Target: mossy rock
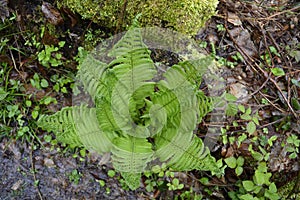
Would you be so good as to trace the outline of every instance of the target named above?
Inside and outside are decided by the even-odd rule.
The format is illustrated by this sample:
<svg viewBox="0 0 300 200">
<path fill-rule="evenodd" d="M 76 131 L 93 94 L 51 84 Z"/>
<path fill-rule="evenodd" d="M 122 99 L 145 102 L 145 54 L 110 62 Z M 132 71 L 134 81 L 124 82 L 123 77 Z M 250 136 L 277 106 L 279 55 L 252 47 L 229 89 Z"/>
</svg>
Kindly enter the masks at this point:
<svg viewBox="0 0 300 200">
<path fill-rule="evenodd" d="M 152 26 L 154 25 L 162 27 L 172 28 L 182 33 L 192 35 L 196 34 L 200 28 L 204 26 L 207 20 L 211 18 L 216 12 L 216 8 L 219 0 L 177 0 L 173 1 L 159 0 L 149 0 L 147 1 L 143 0 L 131 1 L 122 0 L 118 1 L 112 0 L 63 0 L 58 3 L 58 7 L 64 6 L 69 8 L 75 12 L 79 13 L 83 18 L 92 20 L 97 23 L 99 23 L 106 27 L 111 28 L 117 27 L 120 20 L 123 16 L 123 28 L 131 24 L 134 17 L 140 13 L 142 14 L 140 21 L 143 26 Z M 121 12 L 125 7 L 123 2 L 127 1 L 125 12 Z"/>
</svg>

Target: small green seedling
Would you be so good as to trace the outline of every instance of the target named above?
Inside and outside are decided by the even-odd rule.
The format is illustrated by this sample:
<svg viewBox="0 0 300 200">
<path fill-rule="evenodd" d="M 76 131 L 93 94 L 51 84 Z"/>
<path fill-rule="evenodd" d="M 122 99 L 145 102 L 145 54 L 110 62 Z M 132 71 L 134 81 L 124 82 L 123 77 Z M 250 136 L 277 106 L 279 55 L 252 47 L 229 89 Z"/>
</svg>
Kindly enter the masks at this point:
<svg viewBox="0 0 300 200">
<path fill-rule="evenodd" d="M 70 172 L 68 176 L 70 181 L 77 185 L 78 184 L 80 179 L 82 175 L 77 169 L 74 169 L 71 173 Z"/>
<path fill-rule="evenodd" d="M 179 184 L 179 179 L 175 178 L 174 178 L 171 183 L 167 183 L 168 189 L 171 190 L 179 190 L 184 188 L 184 184 L 180 183 Z"/>
<path fill-rule="evenodd" d="M 54 67 L 58 67 L 56 66 L 62 65 L 62 54 L 58 52 L 60 48 L 61 48 L 65 45 L 65 41 L 60 41 L 58 47 L 54 47 L 53 45 L 45 45 L 45 49 L 38 53 L 38 60 L 41 64 L 42 65 L 48 68 L 51 66 Z"/>
<path fill-rule="evenodd" d="M 224 160 L 228 167 L 232 169 L 235 169 L 235 172 L 237 176 L 240 176 L 243 172 L 243 167 L 242 167 L 244 164 L 244 158 L 241 156 L 239 156 L 236 160 L 236 158 L 232 156 L 233 157 L 229 157 Z"/>
<path fill-rule="evenodd" d="M 287 140 L 286 140 L 288 144 L 287 143 L 286 150 L 287 152 L 292 153 L 288 156 L 292 159 L 297 158 L 298 154 L 299 154 L 299 150 L 300 140 L 296 135 L 292 134 L 293 135 L 288 136 Z"/>
</svg>

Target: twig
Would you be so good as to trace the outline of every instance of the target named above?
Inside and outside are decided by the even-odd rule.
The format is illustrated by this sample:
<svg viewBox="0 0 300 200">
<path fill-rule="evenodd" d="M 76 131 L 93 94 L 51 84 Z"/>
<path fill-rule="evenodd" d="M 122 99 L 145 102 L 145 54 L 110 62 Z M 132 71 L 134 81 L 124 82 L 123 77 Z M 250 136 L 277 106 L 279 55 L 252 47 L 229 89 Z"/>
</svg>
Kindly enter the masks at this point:
<svg viewBox="0 0 300 200">
<path fill-rule="evenodd" d="M 13 65 L 16 71 L 20 74 L 20 72 L 17 68 L 15 60 L 11 50 L 10 48 L 9 51 L 11 56 L 12 62 L 13 60 Z"/>
<path fill-rule="evenodd" d="M 286 10 L 276 13 L 266 18 L 262 18 L 261 19 L 268 20 L 277 16 L 280 15 L 290 12 L 295 10 L 300 9 L 300 6 L 296 6 L 296 7 Z M 259 18 L 257 18 L 259 19 L 261 18 Z"/>
<path fill-rule="evenodd" d="M 244 59 L 248 65 L 258 73 L 256 69 L 259 69 L 264 75 L 266 78 L 266 73 L 262 68 L 258 66 L 258 64 L 254 62 L 253 58 L 251 57 L 244 51 L 243 50 L 235 40 L 229 32 L 229 30 L 227 26 L 227 20 L 228 16 L 226 14 L 226 19 L 224 25 L 227 32 L 228 32 L 229 36 L 238 50 L 240 51 L 242 56 L 244 57 L 244 55 L 247 59 Z M 291 106 L 288 100 L 285 96 L 280 88 L 277 84 L 275 80 L 271 78 L 270 79 L 275 86 L 279 91 L 281 95 L 282 95 L 288 106 L 291 112 L 292 112 L 296 119 L 299 119 L 299 117 L 295 112 Z M 284 113 L 286 113 L 282 110 L 277 107 L 276 108 Z M 252 61 L 256 67 L 253 67 L 251 63 Z M 248 58 L 251 62 L 247 60 Z M 275 105 L 271 103 L 272 102 L 269 102 L 273 105 Z M 299 7 L 300 9 L 300 6 Z"/>
<path fill-rule="evenodd" d="M 273 82 L 273 83 L 277 89 L 278 89 L 280 93 L 283 97 L 287 104 L 290 110 L 298 121 L 299 117 L 290 104 L 290 103 L 286 97 L 283 93 L 281 89 L 278 85 L 274 79 L 270 78 L 271 82 Z"/>
<path fill-rule="evenodd" d="M 279 119 L 269 123 L 259 126 L 260 129 L 266 127 L 277 123 L 282 121 L 287 117 L 283 117 Z"/>
<path fill-rule="evenodd" d="M 33 178 L 34 179 L 34 183 L 38 182 L 37 181 L 36 175 L 35 172 L 35 168 L 33 160 L 32 151 L 33 151 L 32 148 L 31 149 L 30 154 L 31 165 Z M 44 200 L 39 188 L 38 185 L 36 187 L 40 200 Z M 33 147 L 33 143 L 34 139 L 33 137 L 31 144 L 31 147 L 32 147 Z"/>
<path fill-rule="evenodd" d="M 259 91 L 259 92 L 271 105 L 281 112 L 285 114 L 286 114 L 286 111 L 285 111 L 278 107 L 263 94 L 263 93 Z"/>
<path fill-rule="evenodd" d="M 268 77 L 262 85 L 256 90 L 249 95 L 250 96 L 252 96 L 261 90 L 267 83 L 270 79 L 271 75 L 271 73 L 269 73 Z"/>
<path fill-rule="evenodd" d="M 298 9 L 300 9 L 300 6 L 296 6 L 296 7 L 286 10 L 276 13 L 267 17 L 261 18 L 248 18 L 250 17 L 241 18 L 239 19 L 246 20 L 264 20 L 268 21 L 271 20 L 275 20 L 271 18 L 273 18 L 279 15 L 281 15 L 289 12 L 294 11 Z"/>
<path fill-rule="evenodd" d="M 262 25 L 260 24 L 262 23 L 258 23 L 260 29 L 260 33 L 261 32 L 263 36 L 264 44 L 268 52 L 270 58 L 269 59 L 271 60 L 272 64 L 273 67 L 274 65 L 274 64 L 271 52 L 268 44 L 267 41 L 266 37 L 265 32 Z M 265 63 L 266 64 L 269 69 L 270 67 L 265 57 L 264 55 Z"/>
</svg>

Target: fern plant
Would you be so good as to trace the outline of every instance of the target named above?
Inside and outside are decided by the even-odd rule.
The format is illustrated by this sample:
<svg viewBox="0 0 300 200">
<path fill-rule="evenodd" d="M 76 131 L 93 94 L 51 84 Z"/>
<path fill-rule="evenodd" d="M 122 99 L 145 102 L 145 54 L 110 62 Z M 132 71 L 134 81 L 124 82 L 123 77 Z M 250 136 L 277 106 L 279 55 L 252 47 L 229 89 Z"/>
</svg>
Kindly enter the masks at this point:
<svg viewBox="0 0 300 200">
<path fill-rule="evenodd" d="M 207 67 L 211 65 L 213 60 L 209 57 L 205 57 L 191 61 L 183 61 L 169 68 L 164 74 L 164 78 L 157 82 L 153 81 L 157 72 L 155 65 L 150 56 L 150 52 L 142 40 L 141 29 L 133 26 L 118 42 L 107 55 L 115 59 L 108 63 L 102 62 L 91 55 L 83 62 L 77 76 L 81 81 L 86 91 L 96 106 L 91 107 L 86 104 L 64 108 L 60 111 L 52 115 L 44 115 L 38 120 L 38 125 L 45 130 L 54 132 L 59 141 L 75 146 L 83 146 L 88 149 L 97 151 L 98 153 L 111 152 L 113 165 L 121 174 L 130 188 L 135 189 L 139 187 L 142 172 L 148 169 L 152 162 L 158 160 L 175 170 L 184 171 L 193 169 L 210 171 L 214 174 L 219 174 L 220 170 L 217 165 L 215 159 L 211 156 L 208 148 L 204 146 L 203 141 L 193 133 L 197 125 L 206 114 L 212 110 L 214 102 L 213 98 L 205 96 L 199 89 L 201 78 Z"/>
</svg>

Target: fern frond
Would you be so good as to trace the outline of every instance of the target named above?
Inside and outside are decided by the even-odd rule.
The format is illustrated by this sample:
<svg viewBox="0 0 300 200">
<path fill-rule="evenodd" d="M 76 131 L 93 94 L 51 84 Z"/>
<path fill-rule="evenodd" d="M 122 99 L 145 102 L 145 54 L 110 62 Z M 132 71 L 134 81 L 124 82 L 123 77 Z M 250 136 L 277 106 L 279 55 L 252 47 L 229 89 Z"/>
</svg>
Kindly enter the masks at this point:
<svg viewBox="0 0 300 200">
<path fill-rule="evenodd" d="M 142 38 L 141 29 L 139 28 L 132 28 L 134 29 L 129 29 L 126 33 L 114 46 L 108 54 L 110 56 L 115 58 L 119 58 L 122 57 L 130 52 L 134 50 L 141 49 L 143 49 L 149 52 L 150 54 L 150 52 L 147 48 L 147 46 L 143 43 Z"/>
<path fill-rule="evenodd" d="M 103 86 L 106 85 L 102 80 L 104 79 L 105 80 L 106 79 L 102 77 L 105 72 L 107 69 L 107 64 L 100 61 L 94 58 L 95 57 L 89 54 L 84 60 L 80 67 L 80 68 L 77 74 L 77 79 L 79 79 L 82 83 L 85 89 L 89 94 L 95 102 L 95 99 L 96 95 L 101 94 L 105 94 L 108 92 L 103 91 Z"/>
<path fill-rule="evenodd" d="M 200 85 L 201 84 L 203 75 L 208 71 L 208 67 L 212 66 L 213 60 L 212 58 L 208 56 L 205 56 L 196 60 L 189 60 L 180 62 L 176 65 L 172 66 L 172 68 L 174 68 L 180 72 L 182 76 L 183 76 L 193 85 L 197 87 L 194 89 L 198 90 Z"/>
<path fill-rule="evenodd" d="M 196 94 L 198 103 L 199 115 L 199 116 L 198 122 L 200 122 L 204 116 L 205 116 L 214 109 L 214 106 L 216 99 L 211 97 L 207 97 L 202 91 L 198 91 Z"/>
<path fill-rule="evenodd" d="M 165 74 L 166 80 L 160 81 L 158 86 L 160 90 L 159 95 L 154 97 L 153 101 L 155 104 L 159 104 L 163 106 L 166 110 L 171 123 L 173 123 L 174 126 L 179 127 L 185 132 L 191 131 L 195 129 L 195 124 L 196 126 L 198 112 L 197 99 L 194 93 L 194 89 L 192 85 L 185 79 L 185 77 L 180 74 L 180 72 L 172 68 L 170 68 Z"/>
<path fill-rule="evenodd" d="M 110 132 L 104 131 L 100 129 L 96 114 L 96 108 L 88 108 L 80 105 L 79 110 L 77 110 L 74 114 L 74 119 L 78 133 L 79 136 L 85 148 L 94 150 L 100 154 L 110 151 L 112 147 L 112 143 L 113 139 L 117 136 L 114 132 Z"/>
<path fill-rule="evenodd" d="M 115 136 L 113 133 L 108 134 L 100 130 L 96 115 L 96 108 L 89 108 L 83 105 L 81 106 L 76 106 L 63 108 L 62 110 L 52 115 L 42 116 L 38 121 L 38 126 L 45 130 L 49 132 L 51 131 L 55 133 L 58 141 L 75 146 L 84 146 L 88 149 L 92 149 L 100 153 L 109 152 L 112 147 L 112 141 Z"/>
<path fill-rule="evenodd" d="M 140 187 L 141 175 L 141 173 L 136 173 L 124 172 L 120 171 L 121 175 L 124 179 L 126 184 L 128 185 L 131 190 L 135 190 Z"/>
<path fill-rule="evenodd" d="M 202 170 L 206 170 L 210 167 L 211 163 L 210 162 L 208 166 L 205 165 L 208 164 L 203 161 L 203 160 L 207 155 L 208 157 L 209 152 L 208 148 L 205 148 L 203 143 L 202 140 L 194 136 L 189 146 L 180 157 L 175 157 L 174 155 L 173 159 L 168 162 L 168 165 L 173 169 L 181 171 L 188 171 L 194 169 Z"/>
<path fill-rule="evenodd" d="M 101 96 L 96 99 L 96 114 L 101 131 L 102 130 L 106 132 L 114 132 L 119 131 L 121 130 L 118 125 L 115 121 L 112 110 L 111 109 L 111 102 L 109 102 L 106 98 Z"/>
<path fill-rule="evenodd" d="M 140 173 L 144 171 L 146 167 L 148 162 L 150 162 L 153 158 L 153 152 L 151 143 L 148 142 L 147 139 L 140 138 L 136 138 L 131 136 L 126 136 L 128 137 L 119 137 L 114 139 L 113 143 L 112 154 L 112 158 L 113 164 L 115 168 L 116 169 L 122 172 L 135 173 Z"/>
<path fill-rule="evenodd" d="M 114 67 L 112 69 L 118 79 L 118 80 L 113 89 L 111 97 L 111 108 L 113 112 L 115 120 L 119 127 L 128 134 L 136 137 L 140 137 L 144 138 L 150 136 L 144 132 L 148 129 L 140 127 L 139 125 L 137 129 L 135 129 L 136 126 L 134 122 L 131 117 L 129 106 L 130 100 L 135 91 L 144 85 L 150 83 L 145 81 L 151 80 L 154 76 L 156 72 L 152 61 L 149 55 L 144 49 L 132 50 L 134 51 L 129 52 L 123 57 L 116 59 L 111 63 Z M 137 131 L 143 129 L 145 131 Z"/>
<path fill-rule="evenodd" d="M 172 127 L 168 127 L 163 130 L 161 134 L 157 135 L 156 134 L 154 138 L 155 140 L 155 155 L 163 162 L 167 162 L 171 161 L 172 164 L 172 159 L 176 159 L 180 157 L 186 152 L 189 147 L 190 144 L 193 136 L 193 132 L 189 132 L 185 133 L 179 132 L 176 128 Z"/>
<path fill-rule="evenodd" d="M 175 130 L 168 129 L 168 130 L 155 139 L 156 149 L 155 154 L 162 162 L 166 162 L 168 166 L 175 170 L 184 171 L 193 170 L 191 169 L 196 169 L 204 171 L 214 171 L 215 173 L 219 173 L 219 169 L 216 163 L 214 158 L 210 155 L 207 147 L 205 147 L 201 139 L 193 135 L 193 133 L 182 133 Z M 175 131 L 178 134 L 174 134 Z"/>
<path fill-rule="evenodd" d="M 59 141 L 64 143 L 69 144 L 76 146 L 81 146 L 83 145 L 78 134 L 74 119 L 74 113 L 79 108 L 77 107 L 65 107 L 60 111 L 52 115 L 42 115 L 39 119 L 37 124 L 40 127 L 44 130 L 55 133 L 57 138 Z"/>
</svg>

